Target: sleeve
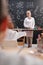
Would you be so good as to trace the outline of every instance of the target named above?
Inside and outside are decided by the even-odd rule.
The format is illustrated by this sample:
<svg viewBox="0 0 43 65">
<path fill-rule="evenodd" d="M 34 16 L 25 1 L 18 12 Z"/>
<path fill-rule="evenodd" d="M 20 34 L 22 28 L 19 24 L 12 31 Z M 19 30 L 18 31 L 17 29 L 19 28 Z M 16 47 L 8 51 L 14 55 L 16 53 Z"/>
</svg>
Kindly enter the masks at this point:
<svg viewBox="0 0 43 65">
<path fill-rule="evenodd" d="M 33 18 L 32 29 L 34 29 L 35 25 L 35 19 Z"/>
<path fill-rule="evenodd" d="M 13 31 L 12 35 L 12 39 L 15 40 L 19 39 L 18 38 L 18 32 L 17 31 Z"/>
<path fill-rule="evenodd" d="M 13 34 L 13 39 L 16 40 L 24 36 L 26 36 L 26 32 L 15 32 L 14 36 Z"/>
<path fill-rule="evenodd" d="M 22 38 L 20 37 L 26 36 L 26 32 L 17 32 L 17 39 Z"/>
<path fill-rule="evenodd" d="M 26 17 L 24 20 L 24 27 L 28 27 Z"/>
</svg>

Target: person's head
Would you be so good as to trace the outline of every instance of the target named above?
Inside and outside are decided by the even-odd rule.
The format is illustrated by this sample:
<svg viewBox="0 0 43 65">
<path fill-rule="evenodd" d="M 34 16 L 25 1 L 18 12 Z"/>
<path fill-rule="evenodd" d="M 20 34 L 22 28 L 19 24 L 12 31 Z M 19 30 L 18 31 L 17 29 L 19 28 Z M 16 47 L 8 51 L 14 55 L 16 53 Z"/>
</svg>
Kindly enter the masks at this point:
<svg viewBox="0 0 43 65">
<path fill-rule="evenodd" d="M 31 11 L 29 10 L 27 10 L 26 15 L 27 17 L 31 18 Z"/>
</svg>

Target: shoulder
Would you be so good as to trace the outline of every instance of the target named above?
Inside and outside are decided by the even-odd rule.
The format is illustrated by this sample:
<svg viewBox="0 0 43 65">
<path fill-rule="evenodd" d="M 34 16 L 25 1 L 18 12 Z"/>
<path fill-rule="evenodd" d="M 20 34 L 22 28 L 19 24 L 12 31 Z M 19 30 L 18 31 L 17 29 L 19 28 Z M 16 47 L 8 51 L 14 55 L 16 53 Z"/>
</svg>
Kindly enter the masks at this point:
<svg viewBox="0 0 43 65">
<path fill-rule="evenodd" d="M 27 17 L 23 20 L 27 20 L 28 18 Z"/>
<path fill-rule="evenodd" d="M 26 17 L 24 20 L 24 22 L 26 22 L 28 18 Z"/>
<path fill-rule="evenodd" d="M 35 20 L 34 16 L 33 18 L 32 16 L 31 19 Z"/>
</svg>

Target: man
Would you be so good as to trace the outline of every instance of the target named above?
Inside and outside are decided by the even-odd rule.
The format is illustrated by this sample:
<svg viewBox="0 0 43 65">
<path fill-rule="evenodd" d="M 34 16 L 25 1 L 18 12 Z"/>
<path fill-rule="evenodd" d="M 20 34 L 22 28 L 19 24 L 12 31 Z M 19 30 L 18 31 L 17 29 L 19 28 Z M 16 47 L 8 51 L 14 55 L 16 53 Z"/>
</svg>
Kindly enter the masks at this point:
<svg viewBox="0 0 43 65">
<path fill-rule="evenodd" d="M 29 9 L 26 13 L 27 16 L 24 20 L 24 26 L 26 29 L 33 30 L 35 25 L 35 20 L 31 15 L 31 11 Z M 31 46 L 32 46 L 32 42 L 33 36 L 33 31 L 26 31 L 27 35 L 27 39 L 28 47 Z M 29 40 L 29 44 L 28 42 Z"/>
</svg>

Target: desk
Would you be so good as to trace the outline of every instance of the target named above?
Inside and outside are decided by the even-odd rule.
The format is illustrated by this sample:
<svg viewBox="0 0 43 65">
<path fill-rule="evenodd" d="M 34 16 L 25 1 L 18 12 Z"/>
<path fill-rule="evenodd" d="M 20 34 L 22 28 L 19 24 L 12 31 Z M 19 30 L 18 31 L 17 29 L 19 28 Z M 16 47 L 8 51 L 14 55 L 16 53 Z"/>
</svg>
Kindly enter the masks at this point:
<svg viewBox="0 0 43 65">
<path fill-rule="evenodd" d="M 16 48 L 18 47 L 14 48 L 10 48 L 6 49 L 8 48 L 4 49 L 0 49 L 0 65 L 43 65 L 43 53 L 41 54 L 42 53 L 37 53 L 37 49 L 35 48 L 37 48 L 35 44 L 33 47 L 29 48 L 24 48 L 26 47 L 22 48 Z"/>
</svg>

